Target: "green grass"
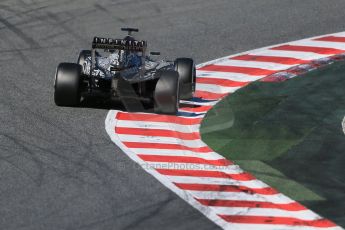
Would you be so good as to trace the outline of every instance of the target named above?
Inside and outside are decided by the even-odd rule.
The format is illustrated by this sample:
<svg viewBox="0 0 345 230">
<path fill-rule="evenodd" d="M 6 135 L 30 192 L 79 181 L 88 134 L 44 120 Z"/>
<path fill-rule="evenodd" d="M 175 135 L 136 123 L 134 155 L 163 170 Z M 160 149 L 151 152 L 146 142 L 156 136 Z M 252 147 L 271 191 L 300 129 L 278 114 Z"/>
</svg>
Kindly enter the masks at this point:
<svg viewBox="0 0 345 230">
<path fill-rule="evenodd" d="M 244 169 L 283 193 L 345 227 L 345 136 L 342 130 L 341 122 L 345 114 L 345 65 L 342 61 L 284 82 L 274 83 L 255 82 L 227 97 L 220 102 L 211 110 L 207 114 L 201 126 L 202 139 L 215 151 L 234 161 Z"/>
</svg>

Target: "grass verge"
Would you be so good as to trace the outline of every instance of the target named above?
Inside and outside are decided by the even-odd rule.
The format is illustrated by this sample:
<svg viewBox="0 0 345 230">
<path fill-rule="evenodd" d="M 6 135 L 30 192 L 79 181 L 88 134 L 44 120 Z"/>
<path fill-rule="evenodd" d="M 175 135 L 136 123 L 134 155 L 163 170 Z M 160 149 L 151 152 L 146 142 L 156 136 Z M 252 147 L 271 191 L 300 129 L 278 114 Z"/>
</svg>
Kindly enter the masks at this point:
<svg viewBox="0 0 345 230">
<path fill-rule="evenodd" d="M 255 82 L 225 98 L 210 110 L 205 117 L 201 126 L 202 139 L 213 149 L 227 158 L 233 160 L 245 170 L 251 172 L 258 178 L 295 200 L 299 201 L 313 210 L 345 227 L 345 137 L 341 124 L 345 114 L 345 66 L 344 62 L 338 62 L 284 82 L 275 83 Z"/>
</svg>

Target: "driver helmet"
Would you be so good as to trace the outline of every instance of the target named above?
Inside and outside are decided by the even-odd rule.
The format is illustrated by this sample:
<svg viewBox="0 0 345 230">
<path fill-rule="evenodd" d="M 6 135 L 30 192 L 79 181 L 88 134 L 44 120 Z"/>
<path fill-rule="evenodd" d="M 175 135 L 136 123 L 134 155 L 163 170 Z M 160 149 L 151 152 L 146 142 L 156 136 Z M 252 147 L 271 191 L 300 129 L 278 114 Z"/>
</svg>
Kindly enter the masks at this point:
<svg viewBox="0 0 345 230">
<path fill-rule="evenodd" d="M 139 52 L 130 52 L 127 56 L 127 66 L 136 67 L 140 67 L 141 63 L 141 54 L 140 56 Z"/>
</svg>

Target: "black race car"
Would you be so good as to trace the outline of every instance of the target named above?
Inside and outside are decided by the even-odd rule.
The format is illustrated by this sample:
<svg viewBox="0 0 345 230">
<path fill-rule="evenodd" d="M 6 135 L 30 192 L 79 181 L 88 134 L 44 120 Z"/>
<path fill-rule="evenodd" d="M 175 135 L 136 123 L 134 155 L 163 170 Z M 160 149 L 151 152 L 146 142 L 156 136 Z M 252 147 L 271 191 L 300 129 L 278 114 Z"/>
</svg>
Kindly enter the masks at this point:
<svg viewBox="0 0 345 230">
<path fill-rule="evenodd" d="M 123 39 L 117 39 L 94 37 L 91 50 L 81 50 L 77 63 L 60 63 L 57 68 L 54 85 L 55 90 L 54 97 L 56 105 L 63 106 L 77 106 L 83 97 L 90 95 L 113 99 L 119 99 L 123 101 L 134 99 L 141 102 L 152 103 L 155 112 L 167 114 L 176 114 L 179 106 L 179 99 L 187 99 L 192 98 L 195 88 L 195 65 L 193 59 L 189 58 L 178 58 L 174 61 L 154 61 L 151 57 L 146 55 L 147 41 L 133 39 L 132 32 L 138 32 L 138 29 L 130 28 L 122 28 L 121 31 L 127 31 L 128 35 Z M 102 55 L 98 52 L 101 48 L 107 56 Z M 159 55 L 159 52 L 151 52 L 150 55 Z"/>
</svg>

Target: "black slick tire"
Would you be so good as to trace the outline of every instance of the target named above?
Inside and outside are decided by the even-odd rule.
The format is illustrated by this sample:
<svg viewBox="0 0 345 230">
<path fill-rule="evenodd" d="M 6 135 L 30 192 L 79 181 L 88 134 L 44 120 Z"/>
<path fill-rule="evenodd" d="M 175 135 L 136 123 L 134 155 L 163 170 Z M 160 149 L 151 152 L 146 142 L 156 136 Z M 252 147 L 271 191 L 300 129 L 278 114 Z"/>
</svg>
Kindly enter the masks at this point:
<svg viewBox="0 0 345 230">
<path fill-rule="evenodd" d="M 169 114 L 174 115 L 178 112 L 179 102 L 179 77 L 178 72 L 169 70 L 170 71 L 162 71 L 159 79 L 157 82 L 156 87 L 154 93 L 154 110 L 156 113 Z"/>
<path fill-rule="evenodd" d="M 54 100 L 56 105 L 61 106 L 77 106 L 80 102 L 81 97 L 80 92 L 81 80 L 81 74 L 82 68 L 79 64 L 71 63 L 60 63 L 57 68 L 56 72 L 54 88 L 55 88 L 54 95 Z"/>
<path fill-rule="evenodd" d="M 193 59 L 189 58 L 177 58 L 175 61 L 175 68 L 178 73 L 179 73 L 180 89 L 180 98 L 183 99 L 188 99 L 192 98 L 195 91 L 196 79 L 196 72 L 194 63 Z"/>
</svg>

